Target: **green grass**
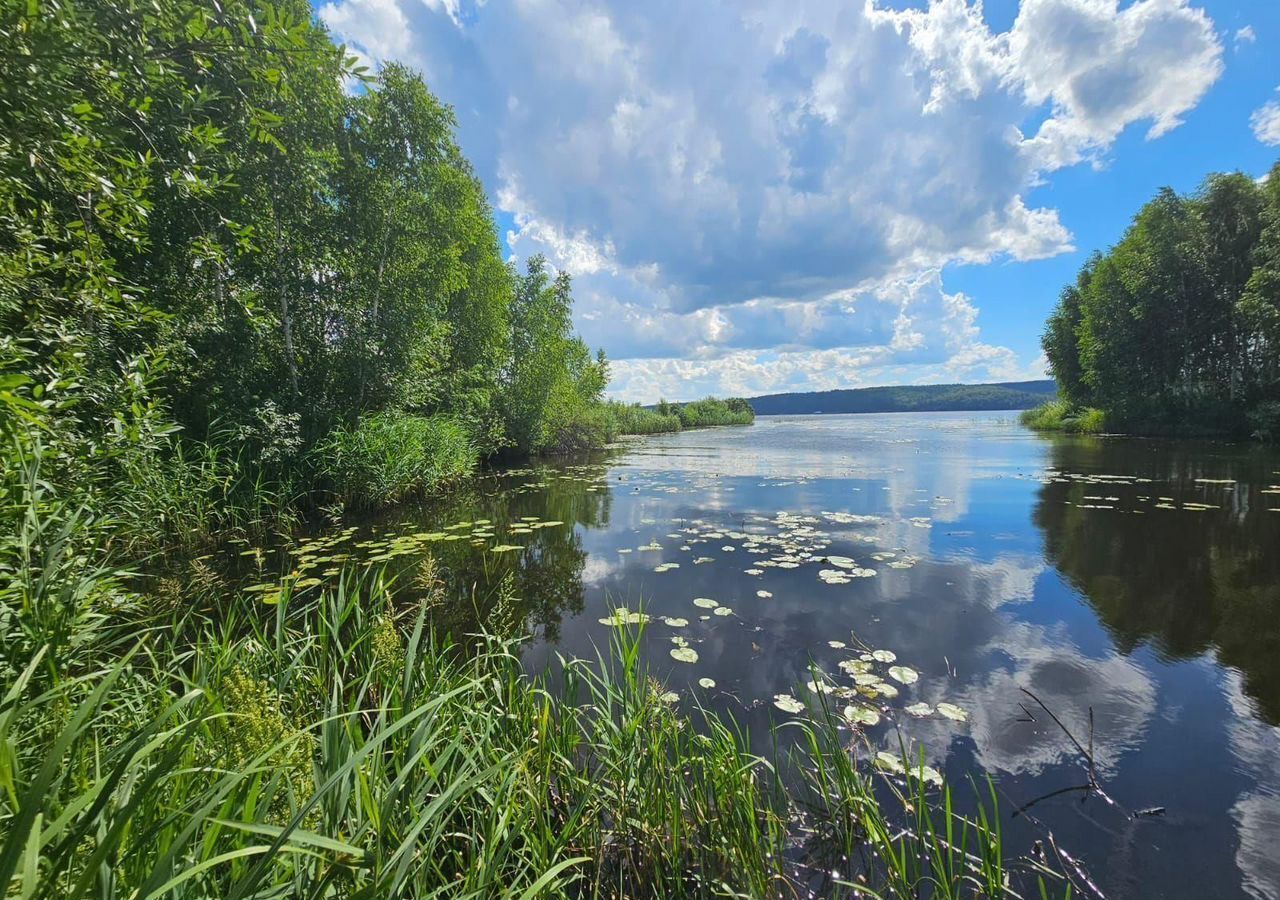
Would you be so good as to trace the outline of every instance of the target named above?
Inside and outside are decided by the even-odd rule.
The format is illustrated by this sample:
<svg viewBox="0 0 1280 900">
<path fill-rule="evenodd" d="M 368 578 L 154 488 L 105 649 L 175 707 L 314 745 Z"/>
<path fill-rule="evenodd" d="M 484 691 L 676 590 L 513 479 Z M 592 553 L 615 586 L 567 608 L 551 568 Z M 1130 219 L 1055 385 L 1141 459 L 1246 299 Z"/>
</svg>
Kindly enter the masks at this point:
<svg viewBox="0 0 1280 900">
<path fill-rule="evenodd" d="M 681 423 L 679 417 L 673 414 L 664 415 L 636 404 L 631 405 L 614 401 L 607 403 L 607 408 L 615 420 L 618 433 L 622 434 L 635 435 L 676 432 L 681 431 Z"/>
<path fill-rule="evenodd" d="M 1106 414 L 1101 409 L 1076 407 L 1064 400 L 1052 400 L 1031 409 L 1025 410 L 1019 415 L 1019 421 L 1024 425 L 1038 431 L 1058 431 L 1082 434 L 1101 434 L 1107 430 Z"/>
<path fill-rule="evenodd" d="M 422 417 L 395 412 L 386 412 L 364 418 L 354 426 L 335 428 L 313 453 L 322 477 L 338 501 L 346 507 L 362 508 L 387 506 L 415 494 L 434 490 L 469 475 L 478 463 L 477 454 L 466 427 L 444 416 Z"/>
</svg>

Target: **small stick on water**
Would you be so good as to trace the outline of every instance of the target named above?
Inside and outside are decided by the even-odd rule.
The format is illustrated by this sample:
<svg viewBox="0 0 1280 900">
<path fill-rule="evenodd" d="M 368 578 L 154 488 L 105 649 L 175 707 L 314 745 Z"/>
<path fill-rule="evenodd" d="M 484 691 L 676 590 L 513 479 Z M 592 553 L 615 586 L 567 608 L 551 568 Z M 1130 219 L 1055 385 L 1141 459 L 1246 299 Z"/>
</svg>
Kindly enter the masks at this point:
<svg viewBox="0 0 1280 900">
<path fill-rule="evenodd" d="M 1094 752 L 1094 712 L 1092 706 L 1089 707 L 1089 732 L 1087 749 L 1061 720 L 1036 694 L 1024 686 L 1019 689 L 1037 703 L 1070 740 L 1084 760 L 1089 780 L 1088 784 L 1060 789 L 1032 800 L 1014 812 L 1015 817 L 1043 800 L 1070 792 L 1081 791 L 1085 792 L 1082 802 L 1095 793 L 1112 806 L 1119 806 L 1105 791 L 1098 780 Z M 1035 722 L 1035 718 L 1023 704 L 1019 704 L 1031 720 Z"/>
</svg>

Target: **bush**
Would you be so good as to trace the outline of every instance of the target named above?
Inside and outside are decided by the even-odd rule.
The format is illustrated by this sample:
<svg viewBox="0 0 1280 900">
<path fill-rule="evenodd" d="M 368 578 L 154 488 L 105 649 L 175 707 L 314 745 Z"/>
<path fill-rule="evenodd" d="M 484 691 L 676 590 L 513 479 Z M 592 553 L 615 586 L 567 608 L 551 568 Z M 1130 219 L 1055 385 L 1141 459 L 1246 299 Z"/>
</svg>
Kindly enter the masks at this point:
<svg viewBox="0 0 1280 900">
<path fill-rule="evenodd" d="M 679 417 L 673 413 L 663 414 L 636 404 L 630 405 L 611 400 L 606 406 L 614 419 L 617 433 L 622 434 L 637 435 L 676 432 L 682 429 Z"/>
<path fill-rule="evenodd" d="M 1270 443 L 1280 443 L 1280 402 L 1262 402 L 1248 416 L 1250 426 L 1253 430 L 1252 435 L 1255 439 Z"/>
<path fill-rule="evenodd" d="M 344 507 L 369 508 L 392 504 L 414 494 L 433 490 L 470 474 L 477 463 L 477 454 L 466 428 L 450 418 L 442 416 L 422 417 L 396 412 L 384 412 L 360 420 L 354 427 L 337 427 L 314 451 L 321 478 Z"/>
<path fill-rule="evenodd" d="M 1098 434 L 1106 431 L 1106 416 L 1102 410 L 1088 407 L 1077 407 L 1064 400 L 1052 400 L 1031 409 L 1025 410 L 1020 414 L 1019 421 L 1024 425 L 1037 431 L 1058 431 L 1083 434 Z"/>
<path fill-rule="evenodd" d="M 556 453 L 572 453 L 598 449 L 614 440 L 619 432 L 617 422 L 608 407 L 602 404 L 592 404 L 574 409 L 565 414 L 558 415 L 550 425 L 550 442 L 543 452 Z"/>
<path fill-rule="evenodd" d="M 730 425 L 748 425 L 754 423 L 754 412 L 746 400 L 735 398 L 721 400 L 714 397 L 679 405 L 675 410 L 683 427 L 689 428 Z"/>
</svg>

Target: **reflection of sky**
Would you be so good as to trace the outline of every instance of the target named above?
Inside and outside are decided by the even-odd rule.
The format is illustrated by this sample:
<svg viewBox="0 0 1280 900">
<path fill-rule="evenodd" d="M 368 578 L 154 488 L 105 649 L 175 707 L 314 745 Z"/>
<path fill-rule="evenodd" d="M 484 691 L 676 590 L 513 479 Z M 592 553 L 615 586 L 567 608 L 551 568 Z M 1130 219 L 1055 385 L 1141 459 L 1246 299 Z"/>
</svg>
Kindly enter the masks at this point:
<svg viewBox="0 0 1280 900">
<path fill-rule="evenodd" d="M 800 693 L 811 664 L 833 674 L 847 653 L 827 646 L 830 639 L 892 650 L 922 677 L 888 705 L 895 720 L 953 778 L 982 770 L 996 775 L 1010 806 L 1081 781 L 1083 770 L 1068 738 L 1019 689 L 1030 688 L 1084 741 L 1092 710 L 1098 775 L 1126 809 L 1167 806 L 1165 816 L 1139 820 L 1070 797 L 1035 808 L 1064 844 L 1083 855 L 1110 896 L 1242 896 L 1279 897 L 1276 842 L 1280 837 L 1280 737 L 1258 722 L 1212 661 L 1167 662 L 1144 649 L 1122 656 L 1090 607 L 1043 558 L 1042 535 L 1031 523 L 1048 463 L 1047 444 L 1011 424 L 1006 414 L 973 417 L 937 414 L 763 419 L 753 428 L 713 429 L 640 441 L 611 464 L 608 477 L 613 500 L 608 528 L 584 530 L 586 611 L 563 622 L 557 647 L 530 648 L 532 666 L 558 652 L 591 657 L 610 631 L 596 622 L 613 604 L 691 620 L 685 630 L 654 623 L 646 635 L 646 652 L 657 674 L 687 697 L 700 676 L 716 679 L 708 702 L 734 713 L 757 746 L 768 747 L 768 723 L 783 717 L 768 702 L 777 693 Z M 848 556 L 877 571 L 877 576 L 829 586 L 817 578 L 821 563 L 745 574 L 758 560 L 733 539 L 691 543 L 678 529 L 697 519 L 723 529 L 754 532 L 780 512 L 821 517 L 823 512 L 874 517 L 874 521 L 816 523 L 832 544 L 823 552 Z M 915 701 L 955 703 L 969 712 L 968 723 L 909 718 L 900 710 Z M 687 638 L 701 657 L 696 665 L 677 664 L 668 657 L 673 633 Z M 733 608 L 734 616 L 703 619 L 694 597 L 708 597 Z M 920 558 L 913 568 L 894 570 L 871 555 L 885 550 Z M 871 737 L 896 748 L 897 736 L 884 724 Z M 1026 838 L 1020 821 L 1007 823 L 1011 842 Z M 1198 860 L 1194 872 L 1180 872 L 1187 858 Z M 678 563 L 679 569 L 655 573 L 661 563 Z M 656 541 L 660 551 L 638 549 Z"/>
</svg>

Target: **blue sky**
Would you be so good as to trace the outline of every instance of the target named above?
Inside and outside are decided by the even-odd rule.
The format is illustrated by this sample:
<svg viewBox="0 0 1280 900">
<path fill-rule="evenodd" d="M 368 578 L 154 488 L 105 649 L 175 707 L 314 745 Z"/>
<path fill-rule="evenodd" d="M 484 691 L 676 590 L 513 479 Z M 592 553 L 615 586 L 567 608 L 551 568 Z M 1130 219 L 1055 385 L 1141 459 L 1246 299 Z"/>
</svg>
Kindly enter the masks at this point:
<svg viewBox="0 0 1280 900">
<path fill-rule="evenodd" d="M 614 395 L 639 400 L 912 382 L 1007 380 L 1042 374 L 1038 335 L 1058 292 L 1089 252 L 1115 242 L 1140 204 L 1164 184 L 1188 192 L 1214 169 L 1263 174 L 1280 154 L 1280 1 L 1266 0 L 847 0 L 686 2 L 678 0 L 326 0 L 316 8 L 333 33 L 373 64 L 395 59 L 417 68 L 458 115 L 460 141 L 490 193 L 507 251 L 518 260 L 539 252 L 574 275 L 577 328 L 613 359 Z"/>
</svg>

